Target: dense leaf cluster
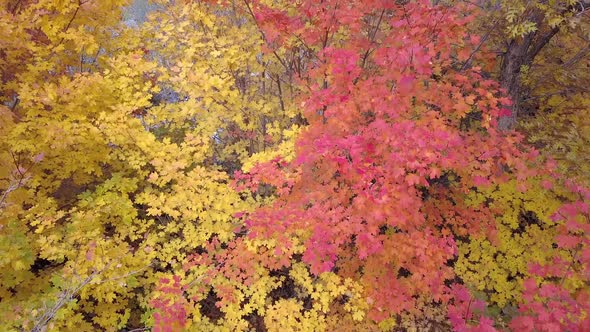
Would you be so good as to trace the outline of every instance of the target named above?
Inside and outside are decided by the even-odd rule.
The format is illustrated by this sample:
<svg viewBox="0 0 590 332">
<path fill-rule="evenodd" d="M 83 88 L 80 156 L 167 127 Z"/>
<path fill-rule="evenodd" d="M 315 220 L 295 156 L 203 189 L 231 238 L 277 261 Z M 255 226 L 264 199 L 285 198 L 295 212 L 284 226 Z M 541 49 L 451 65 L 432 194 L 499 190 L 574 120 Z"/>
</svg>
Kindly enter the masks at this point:
<svg viewBox="0 0 590 332">
<path fill-rule="evenodd" d="M 253 331 L 398 331 L 445 330 L 470 331 L 584 331 L 590 328 L 590 197 L 587 158 L 590 138 L 585 68 L 590 46 L 573 55 L 563 50 L 584 39 L 587 23 L 584 3 L 576 1 L 435 1 L 335 0 L 153 1 L 146 22 L 127 26 L 120 18 L 128 0 L 0 0 L 0 318 L 1 331 Z"/>
</svg>

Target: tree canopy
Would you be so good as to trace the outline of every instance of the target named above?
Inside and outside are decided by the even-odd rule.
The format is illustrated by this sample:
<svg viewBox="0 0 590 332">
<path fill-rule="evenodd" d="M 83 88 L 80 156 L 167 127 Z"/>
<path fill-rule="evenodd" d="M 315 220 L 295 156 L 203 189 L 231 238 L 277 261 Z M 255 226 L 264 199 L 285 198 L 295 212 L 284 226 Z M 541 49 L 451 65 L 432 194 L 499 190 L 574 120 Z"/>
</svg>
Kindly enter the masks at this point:
<svg viewBox="0 0 590 332">
<path fill-rule="evenodd" d="M 590 54 L 588 3 L 584 1 L 495 1 L 276 0 L 152 1 L 144 22 L 123 22 L 130 0 L 0 0 L 0 281 L 0 330 L 13 331 L 512 331 L 585 331 L 590 329 L 590 167 L 590 122 L 588 89 Z"/>
</svg>

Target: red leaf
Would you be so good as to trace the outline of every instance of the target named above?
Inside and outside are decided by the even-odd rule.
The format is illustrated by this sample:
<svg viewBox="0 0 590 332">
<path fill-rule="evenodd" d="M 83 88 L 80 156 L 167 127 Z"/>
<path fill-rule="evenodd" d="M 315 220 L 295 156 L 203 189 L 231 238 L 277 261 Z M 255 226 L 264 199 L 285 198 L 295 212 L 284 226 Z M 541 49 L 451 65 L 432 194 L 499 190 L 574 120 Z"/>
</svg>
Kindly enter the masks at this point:
<svg viewBox="0 0 590 332">
<path fill-rule="evenodd" d="M 512 111 L 509 109 L 505 108 L 501 108 L 498 114 L 501 117 L 510 117 L 512 115 Z"/>
<path fill-rule="evenodd" d="M 576 236 L 569 235 L 565 235 L 561 234 L 563 235 L 557 235 L 556 237 L 556 241 L 558 245 L 562 248 L 567 249 L 572 249 L 576 247 L 580 242 L 580 238 Z"/>
<path fill-rule="evenodd" d="M 420 184 L 421 180 L 421 177 L 415 174 L 411 173 L 409 174 L 407 174 L 405 179 L 406 179 L 407 184 L 411 186 L 415 185 Z"/>
</svg>

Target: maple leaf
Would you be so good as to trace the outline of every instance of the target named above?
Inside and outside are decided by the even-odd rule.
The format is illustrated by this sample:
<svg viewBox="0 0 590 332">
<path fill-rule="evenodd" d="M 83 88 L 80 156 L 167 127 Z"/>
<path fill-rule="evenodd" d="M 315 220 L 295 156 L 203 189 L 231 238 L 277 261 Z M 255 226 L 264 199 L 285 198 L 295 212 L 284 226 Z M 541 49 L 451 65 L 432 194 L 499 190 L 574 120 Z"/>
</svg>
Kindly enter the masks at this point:
<svg viewBox="0 0 590 332">
<path fill-rule="evenodd" d="M 579 237 L 565 234 L 560 234 L 556 236 L 556 241 L 559 246 L 565 249 L 571 249 L 575 248 L 579 243 L 580 245 L 580 239 Z"/>
</svg>

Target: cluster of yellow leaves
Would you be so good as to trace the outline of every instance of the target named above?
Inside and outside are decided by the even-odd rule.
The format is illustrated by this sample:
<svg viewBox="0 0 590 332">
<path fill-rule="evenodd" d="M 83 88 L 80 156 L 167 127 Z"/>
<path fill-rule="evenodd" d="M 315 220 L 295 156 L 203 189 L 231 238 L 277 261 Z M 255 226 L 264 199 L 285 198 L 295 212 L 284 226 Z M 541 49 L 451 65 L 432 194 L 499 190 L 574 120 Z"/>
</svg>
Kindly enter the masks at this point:
<svg viewBox="0 0 590 332">
<path fill-rule="evenodd" d="M 530 182 L 528 190 L 524 191 L 519 190 L 515 180 L 484 189 L 470 195 L 470 203 L 477 207 L 487 200 L 491 210 L 504 211 L 496 217 L 496 234 L 493 238 L 473 237 L 459 246 L 459 258 L 455 265 L 456 274 L 475 290 L 485 293 L 490 302 L 501 308 L 519 303 L 524 280 L 530 276 L 528 268 L 531 264 L 538 263 L 543 264 L 548 262 L 557 255 L 565 259 L 571 259 L 571 253 L 555 248 L 553 241 L 556 230 L 556 223 L 552 221 L 551 217 L 568 197 L 567 191 L 561 191 L 556 188 L 550 195 L 542 187 L 540 178 Z"/>
<path fill-rule="evenodd" d="M 222 9 L 223 13 L 216 12 L 203 3 L 195 2 L 171 7 L 153 16 L 153 20 L 147 22 L 143 30 L 139 47 L 147 49 L 164 63 L 164 70 L 158 73 L 160 80 L 166 82 L 166 86 L 179 94 L 180 98 L 178 103 L 164 105 L 151 109 L 146 121 L 148 126 L 172 132 L 190 131 L 200 138 L 219 163 L 229 164 L 242 162 L 253 154 L 274 151 L 277 144 L 281 153 L 286 148 L 279 145 L 288 139 L 283 132 L 291 127 L 293 120 L 298 114 L 287 95 L 287 86 L 272 69 L 276 61 L 261 55 L 262 40 L 256 27 L 243 13 Z"/>
<path fill-rule="evenodd" d="M 350 321 L 352 325 L 359 324 L 363 321 L 367 307 L 362 295 L 363 288 L 352 279 L 340 277 L 331 272 L 322 273 L 318 276 L 312 275 L 305 263 L 297 262 L 283 268 L 271 268 L 287 263 L 292 255 L 301 254 L 305 248 L 300 244 L 293 244 L 292 253 L 276 254 L 277 244 L 274 240 L 253 240 L 242 239 L 229 243 L 229 249 L 207 247 L 205 256 L 198 258 L 196 264 L 187 270 L 183 278 L 192 286 L 187 289 L 192 303 L 188 306 L 189 320 L 184 328 L 197 328 L 201 331 L 249 331 L 256 326 L 256 320 L 263 322 L 267 331 L 316 331 L 329 330 L 342 326 L 342 320 Z M 212 258 L 214 254 L 221 255 L 213 260 L 224 257 L 223 266 L 219 267 L 204 257 Z M 212 306 L 218 307 L 219 316 L 211 317 Z M 216 302 L 212 303 L 211 294 L 215 294 Z"/>
<path fill-rule="evenodd" d="M 554 28 L 567 21 L 571 21 L 574 15 L 573 11 L 580 4 L 575 0 L 539 1 L 518 0 L 512 1 L 505 1 L 491 0 L 489 1 L 482 1 L 480 8 L 485 10 L 487 16 L 486 20 L 492 19 L 486 23 L 492 24 L 503 29 L 501 38 L 510 39 L 516 39 L 539 30 L 538 22 L 531 20 L 532 16 L 541 16 L 543 20 L 549 27 Z"/>
<path fill-rule="evenodd" d="M 573 97 L 554 96 L 548 100 L 547 107 L 557 107 L 549 111 L 545 111 L 522 125 L 530 132 L 529 140 L 538 145 L 553 156 L 558 163 L 558 169 L 563 174 L 567 174 L 581 183 L 590 184 L 590 130 L 590 99 L 584 95 L 577 95 Z"/>
<path fill-rule="evenodd" d="M 299 126 L 295 125 L 280 132 L 283 137 L 283 141 L 273 149 L 268 149 L 270 150 L 255 153 L 245 159 L 242 168 L 246 172 L 252 169 L 252 167 L 259 163 L 267 162 L 279 157 L 288 162 L 292 160 L 295 156 L 295 140 L 301 129 Z M 281 130 L 276 127 L 272 127 L 274 132 L 276 129 Z"/>
<path fill-rule="evenodd" d="M 590 28 L 588 22 L 582 20 L 569 29 L 571 33 L 559 35 L 546 46 L 539 55 L 534 65 L 523 78 L 524 83 L 530 90 L 530 96 L 528 100 L 539 107 L 534 117 L 527 118 L 521 125 L 523 129 L 528 135 L 528 140 L 555 159 L 558 163 L 558 168 L 561 173 L 586 185 L 590 184 L 590 101 L 587 90 L 589 58 L 586 37 Z"/>
</svg>

